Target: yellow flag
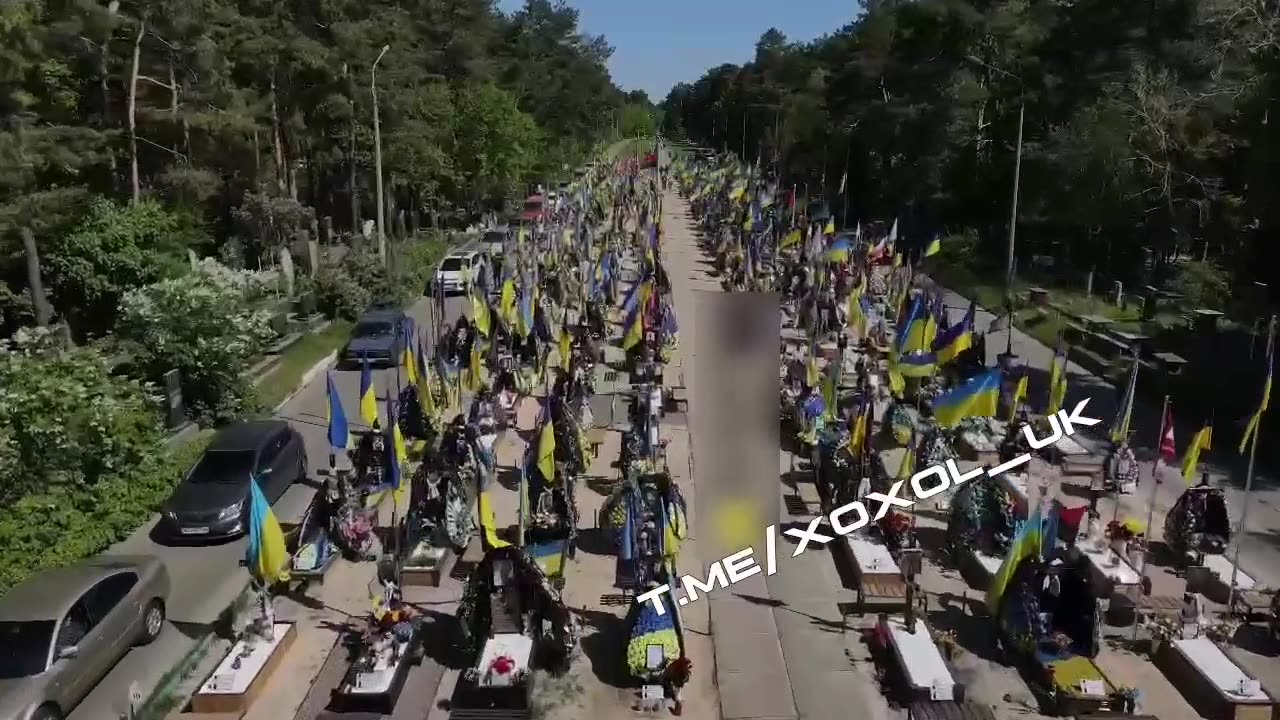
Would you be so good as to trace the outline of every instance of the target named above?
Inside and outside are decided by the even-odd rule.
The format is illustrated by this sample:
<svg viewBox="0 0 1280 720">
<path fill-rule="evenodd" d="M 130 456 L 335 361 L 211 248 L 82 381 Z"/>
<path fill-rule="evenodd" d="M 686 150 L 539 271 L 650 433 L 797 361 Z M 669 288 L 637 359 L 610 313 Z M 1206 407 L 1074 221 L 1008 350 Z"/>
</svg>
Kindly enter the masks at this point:
<svg viewBox="0 0 1280 720">
<path fill-rule="evenodd" d="M 510 328 L 515 326 L 516 318 L 516 293 L 515 284 L 513 279 L 507 279 L 502 285 L 499 306 L 499 315 L 501 320 Z"/>
<path fill-rule="evenodd" d="M 483 299 L 478 295 L 472 294 L 473 321 L 478 332 L 483 336 L 489 337 L 491 328 L 491 320 L 487 300 Z"/>
<path fill-rule="evenodd" d="M 487 491 L 481 491 L 479 495 L 478 504 L 480 519 L 484 535 L 484 542 L 491 550 L 510 546 L 510 543 L 503 540 L 497 535 L 496 518 L 489 495 Z"/>
<path fill-rule="evenodd" d="M 1012 400 L 1008 421 L 1013 422 L 1017 412 L 1020 403 L 1026 399 L 1028 392 L 1028 377 L 1025 375 L 1019 379 L 1015 391 L 1013 401 Z"/>
<path fill-rule="evenodd" d="M 1182 471 L 1183 476 L 1188 485 L 1194 485 L 1196 481 L 1196 475 L 1199 458 L 1203 450 L 1211 449 L 1212 435 L 1212 430 L 1211 426 L 1205 426 L 1194 436 L 1185 456 Z"/>
<path fill-rule="evenodd" d="M 941 242 L 940 237 L 935 237 L 930 243 L 922 257 L 930 257 L 940 252 L 941 246 Z"/>
<path fill-rule="evenodd" d="M 417 363 L 412 348 L 406 347 L 403 352 L 402 363 L 405 367 L 406 377 L 410 384 L 415 385 L 418 383 Z"/>
<path fill-rule="evenodd" d="M 412 483 L 410 478 L 404 475 L 408 460 L 407 447 L 398 420 L 393 427 L 393 444 L 395 461 L 400 467 L 400 478 L 399 487 L 394 490 L 393 501 L 396 508 L 408 508 Z"/>
<path fill-rule="evenodd" d="M 558 347 L 560 367 L 566 370 L 569 366 L 571 347 L 571 342 L 570 340 L 571 334 L 567 327 L 562 327 Z"/>
<path fill-rule="evenodd" d="M 547 484 L 555 481 L 555 455 L 556 443 L 553 423 L 549 420 L 545 420 L 540 435 L 538 449 L 537 466 Z"/>
<path fill-rule="evenodd" d="M 829 219 L 826 224 L 824 230 L 824 235 L 834 235 L 836 232 L 836 228 L 834 223 L 834 219 Z"/>
<path fill-rule="evenodd" d="M 418 386 L 419 401 L 421 405 L 424 415 L 428 418 L 434 418 L 437 413 L 436 400 L 434 394 L 433 372 L 430 365 L 426 365 L 423 374 L 419 379 Z"/>
<path fill-rule="evenodd" d="M 780 245 L 781 249 L 786 249 L 801 243 L 802 239 L 802 235 L 798 229 L 794 229 L 785 236 L 784 237 Z"/>
</svg>

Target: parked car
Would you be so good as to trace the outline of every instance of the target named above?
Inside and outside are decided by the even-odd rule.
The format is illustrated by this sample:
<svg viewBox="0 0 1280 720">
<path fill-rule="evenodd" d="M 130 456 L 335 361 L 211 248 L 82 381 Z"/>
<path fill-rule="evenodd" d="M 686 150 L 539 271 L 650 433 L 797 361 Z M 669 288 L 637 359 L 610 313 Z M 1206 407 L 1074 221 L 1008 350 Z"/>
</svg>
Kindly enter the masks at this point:
<svg viewBox="0 0 1280 720">
<path fill-rule="evenodd" d="M 509 230 L 506 226 L 501 226 L 492 228 L 486 231 L 482 240 L 481 246 L 483 250 L 492 258 L 500 257 L 505 253 Z"/>
<path fill-rule="evenodd" d="M 546 216 L 546 210 L 544 197 L 539 194 L 528 196 L 518 219 L 523 222 L 538 222 L 544 220 Z"/>
<path fill-rule="evenodd" d="M 469 291 L 473 267 L 478 256 L 476 251 L 462 251 L 453 253 L 443 259 L 436 274 L 436 281 L 446 295 L 453 293 L 465 293 Z"/>
<path fill-rule="evenodd" d="M 170 579 L 162 562 L 156 557 L 102 555 L 68 567 L 44 571 L 0 596 L 0 704 L 0 718 L 7 720 L 60 720 L 69 714 L 132 647 L 152 642 L 163 632 Z"/>
<path fill-rule="evenodd" d="M 392 307 L 376 307 L 365 312 L 357 322 L 342 355 L 344 363 L 359 363 L 364 358 L 374 365 L 393 366 L 398 363 L 403 352 L 405 337 L 404 329 L 406 316 L 402 310 Z"/>
<path fill-rule="evenodd" d="M 201 457 L 174 490 L 164 506 L 159 528 L 163 535 L 173 538 L 200 539 L 224 539 L 238 537 L 246 533 L 249 516 L 249 481 L 255 476 L 268 501 L 274 503 L 296 482 L 305 481 L 308 465 L 302 437 L 284 420 L 237 422 L 220 430 Z"/>
</svg>

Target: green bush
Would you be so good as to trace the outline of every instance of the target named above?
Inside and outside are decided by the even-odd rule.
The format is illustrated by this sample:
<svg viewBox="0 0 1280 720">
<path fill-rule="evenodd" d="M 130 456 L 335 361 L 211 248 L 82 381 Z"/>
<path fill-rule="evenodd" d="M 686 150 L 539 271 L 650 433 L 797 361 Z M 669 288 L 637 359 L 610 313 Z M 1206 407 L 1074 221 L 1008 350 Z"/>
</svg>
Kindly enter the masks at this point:
<svg viewBox="0 0 1280 720">
<path fill-rule="evenodd" d="M 185 472 L 197 460 L 213 434 L 207 431 L 189 442 L 164 453 L 156 442 L 131 465 L 103 476 L 94 485 L 62 486 L 23 497 L 0 508 L 0 595 L 36 572 L 73 563 L 102 551 L 132 534 L 146 517 L 157 511 Z"/>
<path fill-rule="evenodd" d="M 429 233 L 394 246 L 393 251 L 393 269 L 389 272 L 374 251 L 349 251 L 338 261 L 325 262 L 309 287 L 315 293 L 318 309 L 330 318 L 356 320 L 374 302 L 389 303 L 404 307 L 422 295 L 440 260 L 448 249 L 449 244 L 442 233 Z"/>
<path fill-rule="evenodd" d="M 7 506 L 18 497 L 67 489 L 73 491 L 96 485 L 100 480 L 136 466 L 152 452 L 161 434 L 156 410 L 158 399 L 136 382 L 110 375 L 105 357 L 93 348 L 65 346 L 46 329 L 22 330 L 0 346 L 0 507 Z"/>
<path fill-rule="evenodd" d="M 1185 261 L 1178 265 L 1171 284 L 1173 289 L 1184 296 L 1185 302 L 1193 306 L 1220 309 L 1224 307 L 1230 297 L 1230 282 L 1227 272 L 1213 262 Z"/>
<path fill-rule="evenodd" d="M 274 334 L 270 327 L 270 314 L 256 307 L 247 299 L 245 286 L 227 279 L 225 269 L 219 272 L 206 271 L 202 269 L 180 278 L 165 281 L 127 293 L 123 299 L 118 335 L 130 346 L 134 360 L 147 379 L 156 380 L 174 368 L 180 370 L 183 393 L 189 415 L 196 419 L 219 422 L 234 419 L 249 411 L 250 381 L 243 375 L 251 360 L 259 354 Z"/>
</svg>

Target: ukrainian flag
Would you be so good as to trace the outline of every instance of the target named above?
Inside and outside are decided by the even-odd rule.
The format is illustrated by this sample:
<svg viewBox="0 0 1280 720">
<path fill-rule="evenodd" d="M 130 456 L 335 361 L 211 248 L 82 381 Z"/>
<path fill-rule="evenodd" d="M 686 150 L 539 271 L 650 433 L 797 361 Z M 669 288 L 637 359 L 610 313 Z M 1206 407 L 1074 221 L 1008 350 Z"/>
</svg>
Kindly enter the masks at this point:
<svg viewBox="0 0 1280 720">
<path fill-rule="evenodd" d="M 932 404 L 933 414 L 939 426 L 945 428 L 955 427 L 962 420 L 967 417 L 994 417 L 997 411 L 1001 375 L 999 369 L 992 369 L 967 381 L 958 387 L 936 398 Z"/>
<path fill-rule="evenodd" d="M 565 540 L 555 540 L 527 545 L 525 549 L 543 570 L 548 577 L 555 577 L 563 574 L 563 564 L 565 548 Z"/>
<path fill-rule="evenodd" d="M 1002 564 L 989 585 L 985 600 L 988 608 L 993 615 L 998 614 L 1000 601 L 1021 562 L 1029 558 L 1040 556 L 1043 542 L 1043 528 L 1041 507 L 1037 505 L 1031 515 L 1021 526 Z"/>
<path fill-rule="evenodd" d="M 930 313 L 926 310 L 922 295 L 917 295 L 911 302 L 905 319 L 898 325 L 899 353 L 906 355 L 911 353 L 932 352 L 932 336 L 936 335 L 936 322 Z"/>
<path fill-rule="evenodd" d="M 330 447 L 341 449 L 349 448 L 351 444 L 351 438 L 348 423 L 346 417 L 335 382 L 333 372 L 329 371 L 327 375 L 327 390 L 328 394 L 327 403 L 328 437 Z"/>
<path fill-rule="evenodd" d="M 972 333 L 974 321 L 975 306 L 971 303 L 970 307 L 959 323 L 948 328 L 937 336 L 933 345 L 940 366 L 955 360 L 959 355 L 972 347 Z"/>
<path fill-rule="evenodd" d="M 567 369 L 570 363 L 571 343 L 571 333 L 566 322 L 561 327 L 558 345 L 559 363 L 561 369 Z"/>
<path fill-rule="evenodd" d="M 390 429 L 386 444 L 387 456 L 384 460 L 384 483 L 388 489 L 393 491 L 394 504 L 398 508 L 408 506 L 411 483 L 403 476 L 404 468 L 408 461 L 406 444 L 395 411 L 394 403 L 389 403 L 388 411 Z"/>
<path fill-rule="evenodd" d="M 438 412 L 434 391 L 433 374 L 429 364 L 423 361 L 421 366 L 422 370 L 418 386 L 419 400 L 424 416 L 430 420 L 434 419 Z M 418 359 L 422 360 L 421 353 Z"/>
<path fill-rule="evenodd" d="M 286 547 L 284 535 L 278 520 L 260 487 L 256 477 L 251 477 L 249 502 L 250 506 L 248 543 L 246 550 L 246 566 L 257 581 L 268 586 L 288 580 L 290 559 Z"/>
<path fill-rule="evenodd" d="M 786 249 L 798 245 L 802 242 L 802 235 L 798 229 L 793 229 L 783 238 L 780 244 L 780 249 Z"/>
<path fill-rule="evenodd" d="M 644 335 L 643 310 L 643 302 L 634 307 L 630 312 L 625 323 L 625 332 L 622 343 L 622 350 L 629 350 L 636 345 L 642 340 Z"/>
<path fill-rule="evenodd" d="M 629 673 L 637 677 L 648 677 L 652 671 L 648 669 L 648 648 L 655 644 L 662 648 L 664 659 L 670 662 L 681 657 L 680 640 L 675 625 L 675 612 L 668 597 L 663 600 L 667 605 L 667 611 L 662 615 L 658 615 L 653 603 L 633 600 L 634 605 L 630 615 L 633 619 L 631 634 L 626 653 Z"/>
<path fill-rule="evenodd" d="M 367 426 L 374 427 L 378 422 L 377 401 L 373 386 L 371 370 L 366 357 L 362 357 L 362 365 L 360 385 L 360 395 L 359 406 L 361 418 Z"/>
<path fill-rule="evenodd" d="M 467 381 L 467 389 L 472 392 L 478 392 L 483 386 L 483 366 L 479 341 L 473 343 L 469 360 L 469 365 Z"/>
<path fill-rule="evenodd" d="M 848 237 L 841 237 L 836 239 L 828 249 L 826 253 L 826 258 L 828 262 L 847 262 L 849 258 L 851 249 Z M 828 227 L 831 227 L 830 222 Z"/>
<path fill-rule="evenodd" d="M 647 297 L 647 292 L 648 280 L 633 284 L 623 302 L 622 309 L 624 313 L 630 314 L 637 305 L 642 305 Z"/>
<path fill-rule="evenodd" d="M 935 354 L 931 352 L 913 352 L 897 357 L 893 364 L 896 371 L 903 377 L 921 378 L 931 376 L 936 372 L 937 362 Z"/>
<path fill-rule="evenodd" d="M 823 231 L 823 234 L 828 236 L 836 234 L 836 229 L 833 217 L 827 221 Z"/>
<path fill-rule="evenodd" d="M 406 371 L 406 378 L 411 385 L 416 385 L 418 382 L 418 364 L 415 356 L 416 350 L 416 335 L 414 327 L 411 323 L 406 323 L 406 343 L 402 355 L 402 362 Z"/>
<path fill-rule="evenodd" d="M 1028 377 L 1024 374 L 1019 380 L 1016 386 L 1010 409 L 1008 421 L 1012 423 L 1016 416 L 1019 405 L 1028 397 Z"/>
</svg>

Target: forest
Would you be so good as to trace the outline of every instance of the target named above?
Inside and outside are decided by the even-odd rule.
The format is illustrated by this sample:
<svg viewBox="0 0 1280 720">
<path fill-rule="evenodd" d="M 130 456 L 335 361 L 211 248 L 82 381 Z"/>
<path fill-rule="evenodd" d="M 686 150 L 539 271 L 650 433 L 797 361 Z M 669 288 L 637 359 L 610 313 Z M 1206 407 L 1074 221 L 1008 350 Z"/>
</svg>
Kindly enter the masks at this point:
<svg viewBox="0 0 1280 720">
<path fill-rule="evenodd" d="M 1231 289 L 1259 281 L 1275 286 L 1280 224 L 1280 134 L 1272 117 L 1280 87 L 1280 5 L 1274 0 L 1151 0 L 1133 3 L 1098 0 L 870 0 L 850 24 L 812 42 L 794 44 L 774 28 L 762 34 L 751 63 L 713 67 L 694 83 L 676 85 L 662 104 L 664 134 L 740 154 L 746 161 L 777 167 L 784 185 L 826 200 L 845 223 L 900 220 L 908 247 L 922 248 L 934 235 L 966 235 L 977 245 L 972 257 L 1002 280 L 1018 150 L 1021 145 L 1017 222 L 1019 268 L 1042 262 L 1061 275 L 1095 271 L 1133 286 L 1166 283 L 1182 268 L 1192 268 L 1213 301 L 1227 302 Z"/>
<path fill-rule="evenodd" d="M 334 234 L 353 232 L 375 215 L 375 131 L 380 134 L 387 222 L 410 234 L 421 225 L 473 218 L 541 183 L 557 181 L 606 138 L 652 132 L 652 106 L 643 92 L 626 94 L 613 84 L 605 65 L 612 51 L 605 39 L 580 31 L 577 11 L 562 2 L 528 0 L 519 12 L 502 15 L 491 0 L 326 0 L 305 3 L 241 0 L 5 0 L 0 3 L 0 327 L 5 335 L 25 325 L 65 322 L 82 338 L 112 331 L 116 299 L 126 291 L 164 277 L 191 252 L 252 270 L 268 262 L 293 231 L 323 217 Z"/>
</svg>

